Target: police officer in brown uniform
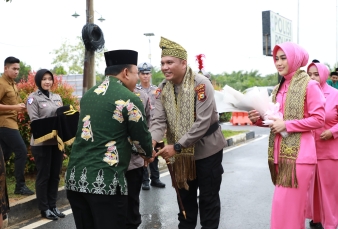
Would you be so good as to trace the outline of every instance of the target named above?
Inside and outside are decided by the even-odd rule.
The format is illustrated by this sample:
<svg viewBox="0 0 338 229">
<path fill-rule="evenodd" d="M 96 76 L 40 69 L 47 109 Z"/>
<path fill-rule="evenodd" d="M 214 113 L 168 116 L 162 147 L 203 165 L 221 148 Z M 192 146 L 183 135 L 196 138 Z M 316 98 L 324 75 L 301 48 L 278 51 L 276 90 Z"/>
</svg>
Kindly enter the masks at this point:
<svg viewBox="0 0 338 229">
<path fill-rule="evenodd" d="M 146 62 L 142 62 L 138 65 L 140 84 L 137 85 L 135 91 L 140 92 L 142 91 L 148 95 L 150 102 L 150 115 L 153 116 L 153 114 L 155 107 L 155 103 L 156 99 L 155 97 L 155 93 L 157 89 L 157 86 L 153 85 L 150 84 L 151 78 L 151 72 L 152 68 L 153 68 L 151 64 Z M 151 181 L 150 185 L 155 187 L 164 188 L 165 184 L 160 181 L 160 177 L 158 165 L 158 160 L 157 156 L 154 160 L 154 162 L 150 163 L 148 167 L 144 167 L 143 180 L 142 189 L 144 190 L 148 190 L 150 189 L 149 182 L 151 179 Z M 148 168 L 149 166 L 150 174 L 150 180 L 149 179 L 149 175 Z M 149 123 L 148 121 L 148 125 L 149 127 Z"/>
<path fill-rule="evenodd" d="M 20 97 L 14 80 L 18 75 L 20 67 L 20 60 L 14 57 L 9 57 L 5 59 L 4 66 L 4 72 L 0 80 L 0 142 L 5 161 L 8 161 L 13 151 L 15 155 L 15 170 L 14 174 L 16 179 L 16 185 L 14 194 L 29 195 L 35 194 L 26 186 L 25 182 L 24 171 L 27 160 L 27 148 L 20 134 L 17 122 L 17 118 L 18 112 L 24 112 L 26 109 L 25 104 L 19 102 Z"/>
<path fill-rule="evenodd" d="M 145 163 L 144 159 L 139 155 L 138 156 L 137 151 L 134 147 L 134 151 L 131 155 L 130 163 L 129 164 L 128 169 L 125 175 L 127 180 L 128 188 L 128 209 L 127 218 L 126 229 L 137 229 L 141 222 L 141 215 L 139 211 L 140 205 L 140 201 L 139 197 L 143 180 L 144 167 Z M 150 116 L 150 103 L 148 95 L 142 90 L 138 91 L 135 90 L 135 94 L 140 98 L 144 107 L 145 115 L 148 126 L 149 128 Z"/>
<path fill-rule="evenodd" d="M 186 214 L 187 218 L 186 220 L 181 210 L 178 215 L 179 223 L 178 228 L 183 229 L 191 229 L 196 227 L 197 222 L 198 210 L 200 211 L 200 223 L 203 228 L 218 228 L 221 208 L 219 193 L 223 171 L 222 163 L 223 149 L 226 145 L 226 141 L 221 131 L 218 121 L 218 115 L 214 98 L 214 90 L 210 81 L 204 76 L 193 72 L 187 64 L 187 52 L 183 47 L 176 43 L 162 37 L 160 43 L 160 48 L 162 49 L 161 68 L 165 78 L 160 84 L 156 92 L 156 102 L 154 114 L 151 121 L 150 133 L 151 131 L 154 146 L 162 139 L 167 129 L 166 134 L 168 144 L 155 155 L 160 155 L 166 160 L 172 162 L 179 191 Z M 197 187 L 200 191 L 199 202 L 199 207 L 197 201 Z"/>
</svg>

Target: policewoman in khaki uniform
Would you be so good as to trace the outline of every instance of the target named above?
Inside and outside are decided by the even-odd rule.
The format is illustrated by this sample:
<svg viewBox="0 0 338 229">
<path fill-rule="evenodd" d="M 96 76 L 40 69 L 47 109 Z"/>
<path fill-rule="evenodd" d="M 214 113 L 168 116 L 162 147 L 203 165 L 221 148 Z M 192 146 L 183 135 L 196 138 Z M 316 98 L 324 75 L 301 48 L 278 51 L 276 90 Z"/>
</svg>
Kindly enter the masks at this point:
<svg viewBox="0 0 338 229">
<path fill-rule="evenodd" d="M 140 82 L 136 87 L 135 91 L 140 92 L 142 92 L 149 96 L 150 104 L 150 116 L 153 116 L 153 114 L 155 107 L 155 102 L 156 100 L 155 95 L 157 88 L 157 86 L 153 85 L 151 85 L 151 76 L 152 78 L 151 72 L 152 68 L 153 68 L 151 64 L 146 62 L 141 62 L 138 66 Z M 163 188 L 165 187 L 165 184 L 160 181 L 160 177 L 158 165 L 158 159 L 156 156 L 154 160 L 148 167 L 144 167 L 143 179 L 142 188 L 144 190 L 149 190 L 150 188 L 149 183 L 150 179 L 151 181 L 150 185 L 154 187 Z M 150 174 L 150 178 L 149 180 L 149 175 L 148 168 L 149 167 Z M 150 126 L 150 122 L 148 120 L 148 126 Z"/>
<path fill-rule="evenodd" d="M 156 98 L 155 111 L 151 123 L 150 131 L 152 135 L 153 146 L 162 139 L 167 129 L 166 135 L 168 144 L 155 155 L 161 155 L 164 159 L 173 163 L 174 171 L 182 202 L 186 212 L 187 219 L 185 219 L 182 211 L 178 214 L 179 224 L 178 229 L 192 229 L 196 227 L 198 214 L 198 209 L 200 213 L 200 223 L 203 228 L 218 228 L 221 208 L 219 193 L 223 171 L 222 163 L 223 149 L 226 145 L 226 141 L 222 134 L 221 129 L 218 123 L 218 115 L 214 98 L 214 89 L 209 79 L 202 75 L 193 72 L 187 64 L 187 52 L 183 47 L 176 43 L 162 37 L 160 43 L 160 47 L 162 50 L 161 69 L 166 79 L 159 86 L 156 93 Z M 197 187 L 200 191 L 199 204 L 197 202 Z"/>
<path fill-rule="evenodd" d="M 41 217 L 56 221 L 58 217 L 62 218 L 66 216 L 57 209 L 56 203 L 58 188 L 60 179 L 59 175 L 61 170 L 63 154 L 58 147 L 57 139 L 55 138 L 50 139 L 37 144 L 33 142 L 35 140 L 32 135 L 31 140 L 31 149 L 33 154 L 37 169 L 36 184 L 35 184 L 39 210 L 41 211 Z M 35 82 L 38 88 L 38 90 L 30 94 L 28 98 L 26 107 L 31 121 L 52 117 L 56 116 L 56 110 L 63 105 L 61 97 L 57 94 L 50 92 L 52 86 L 54 81 L 53 74 L 46 69 L 40 69 L 35 76 Z"/>
</svg>

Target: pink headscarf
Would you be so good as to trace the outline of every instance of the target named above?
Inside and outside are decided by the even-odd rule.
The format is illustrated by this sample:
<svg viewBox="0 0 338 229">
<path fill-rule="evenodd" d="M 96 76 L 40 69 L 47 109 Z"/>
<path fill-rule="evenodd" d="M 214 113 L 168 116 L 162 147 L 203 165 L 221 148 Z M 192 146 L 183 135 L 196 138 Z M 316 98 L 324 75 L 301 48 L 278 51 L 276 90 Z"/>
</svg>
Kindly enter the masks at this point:
<svg viewBox="0 0 338 229">
<path fill-rule="evenodd" d="M 283 50 L 287 58 L 287 59 L 289 70 L 286 76 L 283 77 L 288 78 L 292 78 L 292 77 L 297 70 L 301 67 L 306 66 L 307 63 L 309 58 L 307 51 L 297 44 L 290 42 L 284 42 L 286 43 L 279 44 L 274 47 L 273 52 L 273 56 L 274 62 L 276 62 L 275 58 L 276 54 L 279 49 Z"/>
<path fill-rule="evenodd" d="M 323 87 L 327 84 L 326 82 L 329 76 L 330 72 L 327 66 L 321 63 L 312 63 L 307 67 L 307 71 L 309 71 L 309 68 L 312 66 L 316 66 L 317 68 L 317 70 L 319 74 L 320 79 L 320 83 L 321 87 Z"/>
</svg>

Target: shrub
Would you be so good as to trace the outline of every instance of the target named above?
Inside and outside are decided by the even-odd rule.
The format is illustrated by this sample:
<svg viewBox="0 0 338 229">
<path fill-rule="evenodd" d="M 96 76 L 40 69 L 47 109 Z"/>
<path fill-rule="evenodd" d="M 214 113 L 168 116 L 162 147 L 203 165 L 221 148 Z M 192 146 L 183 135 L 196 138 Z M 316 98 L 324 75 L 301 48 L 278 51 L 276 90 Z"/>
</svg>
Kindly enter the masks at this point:
<svg viewBox="0 0 338 229">
<path fill-rule="evenodd" d="M 232 112 L 224 112 L 226 113 L 221 113 L 219 114 L 219 118 L 220 122 L 229 122 L 231 118 L 232 114 Z"/>
<path fill-rule="evenodd" d="M 18 122 L 19 130 L 24 141 L 27 147 L 28 155 L 25 171 L 27 173 L 34 173 L 36 169 L 35 165 L 34 158 L 31 152 L 30 141 L 31 136 L 30 127 L 30 120 L 27 112 L 23 112 L 18 114 Z M 78 99 L 74 96 L 72 94 L 74 91 L 73 87 L 66 82 L 62 80 L 62 76 L 54 76 L 54 83 L 51 89 L 52 92 L 60 95 L 62 99 L 64 105 L 72 105 L 77 111 L 79 107 L 79 103 Z M 35 75 L 35 72 L 30 72 L 27 78 L 27 80 L 23 79 L 17 84 L 21 101 L 26 104 L 29 95 L 37 89 L 34 79 Z M 6 170 L 7 174 L 12 175 L 14 174 L 14 155 L 13 153 L 9 160 L 6 164 Z M 66 147 L 65 153 L 65 157 L 70 154 L 71 147 Z"/>
</svg>

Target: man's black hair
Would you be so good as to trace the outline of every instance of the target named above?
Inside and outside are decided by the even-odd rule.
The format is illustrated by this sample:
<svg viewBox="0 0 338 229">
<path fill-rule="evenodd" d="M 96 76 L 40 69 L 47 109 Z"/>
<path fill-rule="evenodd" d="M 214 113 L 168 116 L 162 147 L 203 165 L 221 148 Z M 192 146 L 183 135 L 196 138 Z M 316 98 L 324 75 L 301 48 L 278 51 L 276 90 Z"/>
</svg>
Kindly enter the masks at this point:
<svg viewBox="0 0 338 229">
<path fill-rule="evenodd" d="M 116 65 L 110 66 L 105 69 L 105 75 L 112 75 L 116 76 L 117 75 L 123 71 L 123 69 L 127 68 L 130 72 L 132 65 L 128 64 L 125 65 Z"/>
<path fill-rule="evenodd" d="M 18 63 L 20 64 L 20 60 L 18 58 L 12 57 L 7 57 L 4 62 L 4 66 L 11 64 Z"/>
<path fill-rule="evenodd" d="M 313 58 L 312 63 L 320 63 L 320 61 L 316 59 L 314 59 Z"/>
<path fill-rule="evenodd" d="M 338 73 L 336 72 L 331 72 L 330 75 L 331 76 L 336 75 L 334 76 L 338 76 Z"/>
</svg>

